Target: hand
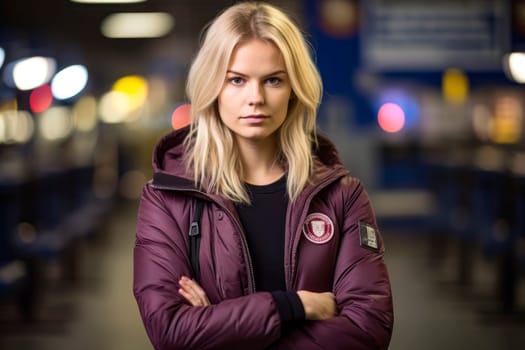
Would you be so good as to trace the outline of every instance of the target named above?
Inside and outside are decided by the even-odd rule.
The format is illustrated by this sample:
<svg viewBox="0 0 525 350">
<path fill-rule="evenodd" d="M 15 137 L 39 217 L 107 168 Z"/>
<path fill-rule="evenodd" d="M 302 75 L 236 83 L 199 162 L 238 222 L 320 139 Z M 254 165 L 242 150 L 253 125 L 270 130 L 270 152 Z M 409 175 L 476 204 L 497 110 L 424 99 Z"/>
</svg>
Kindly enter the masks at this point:
<svg viewBox="0 0 525 350">
<path fill-rule="evenodd" d="M 211 305 L 211 304 L 206 294 L 199 284 L 194 280 L 184 276 L 179 280 L 179 293 L 193 306 L 200 307 L 207 306 Z"/>
<path fill-rule="evenodd" d="M 302 290 L 297 292 L 298 295 L 303 304 L 305 312 L 305 316 L 307 320 L 323 320 L 331 318 L 335 316 L 337 312 L 337 308 L 334 294 L 330 292 L 319 293 Z"/>
</svg>

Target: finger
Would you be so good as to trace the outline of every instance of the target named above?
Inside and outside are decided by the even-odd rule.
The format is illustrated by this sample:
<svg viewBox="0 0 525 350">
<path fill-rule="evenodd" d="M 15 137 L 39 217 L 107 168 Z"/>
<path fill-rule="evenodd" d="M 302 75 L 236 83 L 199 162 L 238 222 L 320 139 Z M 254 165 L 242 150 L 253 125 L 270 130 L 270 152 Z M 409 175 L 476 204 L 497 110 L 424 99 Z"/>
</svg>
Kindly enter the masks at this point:
<svg viewBox="0 0 525 350">
<path fill-rule="evenodd" d="M 194 306 L 199 306 L 200 302 L 198 296 L 194 291 L 189 282 L 189 279 L 182 277 L 179 281 L 179 287 L 180 285 L 179 293 L 188 301 Z"/>
<path fill-rule="evenodd" d="M 188 278 L 182 277 L 179 283 L 181 287 L 189 297 L 191 301 L 194 306 L 204 306 L 211 305 L 204 291 L 197 282 Z"/>
<path fill-rule="evenodd" d="M 195 294 L 193 290 L 189 291 L 183 288 L 179 288 L 179 294 L 180 294 L 193 306 L 197 306 L 197 307 L 210 305 L 209 304 L 206 300 L 202 299 L 199 295 Z"/>
<path fill-rule="evenodd" d="M 192 294 L 187 292 L 183 289 L 182 288 L 178 290 L 179 294 L 183 296 L 192 306 L 200 306 L 198 305 L 197 305 Z"/>
<path fill-rule="evenodd" d="M 189 289 L 191 289 L 192 293 L 193 294 L 200 299 L 200 302 L 204 305 L 210 305 L 209 301 L 205 292 L 202 288 L 195 280 L 191 279 L 186 279 L 184 282 Z"/>
<path fill-rule="evenodd" d="M 191 283 L 193 289 L 196 294 L 200 299 L 203 304 L 204 305 L 208 305 L 210 304 L 206 294 L 204 290 L 199 284 L 194 281 L 193 281 L 192 285 Z"/>
</svg>

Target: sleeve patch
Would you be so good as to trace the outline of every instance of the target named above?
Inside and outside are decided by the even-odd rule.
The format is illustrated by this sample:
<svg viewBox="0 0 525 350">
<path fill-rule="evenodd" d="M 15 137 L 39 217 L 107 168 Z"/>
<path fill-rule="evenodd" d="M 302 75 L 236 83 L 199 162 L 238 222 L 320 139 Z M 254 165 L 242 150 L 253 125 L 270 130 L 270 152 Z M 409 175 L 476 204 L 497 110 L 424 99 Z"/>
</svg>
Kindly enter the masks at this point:
<svg viewBox="0 0 525 350">
<path fill-rule="evenodd" d="M 361 247 L 369 249 L 376 252 L 379 251 L 379 248 L 376 231 L 374 227 L 361 221 L 359 223 L 360 245 Z"/>
</svg>

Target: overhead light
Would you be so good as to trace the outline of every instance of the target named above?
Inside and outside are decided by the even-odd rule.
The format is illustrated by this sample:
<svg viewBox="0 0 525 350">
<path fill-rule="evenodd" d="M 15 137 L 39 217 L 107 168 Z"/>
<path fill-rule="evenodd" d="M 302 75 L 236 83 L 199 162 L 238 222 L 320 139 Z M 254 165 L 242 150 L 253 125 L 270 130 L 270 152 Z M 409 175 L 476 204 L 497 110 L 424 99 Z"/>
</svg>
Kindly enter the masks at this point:
<svg viewBox="0 0 525 350">
<path fill-rule="evenodd" d="M 169 33 L 175 24 L 175 20 L 170 14 L 162 12 L 134 12 L 132 13 L 117 13 L 110 15 L 104 19 L 101 25 L 101 30 L 104 36 L 111 38 L 152 38 L 161 37 Z"/>
<path fill-rule="evenodd" d="M 90 4 L 106 4 L 125 3 L 135 3 L 144 2 L 147 0 L 71 0 L 72 2 Z"/>
</svg>

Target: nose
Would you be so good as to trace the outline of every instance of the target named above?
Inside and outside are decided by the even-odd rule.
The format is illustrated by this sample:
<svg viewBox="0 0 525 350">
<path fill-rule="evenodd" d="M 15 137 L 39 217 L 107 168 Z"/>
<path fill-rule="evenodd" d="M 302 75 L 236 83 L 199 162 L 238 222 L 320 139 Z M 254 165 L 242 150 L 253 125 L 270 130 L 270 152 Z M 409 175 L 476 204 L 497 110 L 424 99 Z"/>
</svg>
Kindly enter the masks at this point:
<svg viewBox="0 0 525 350">
<path fill-rule="evenodd" d="M 262 84 L 257 83 L 253 83 L 250 88 L 249 93 L 249 104 L 252 105 L 259 105 L 264 104 L 264 87 L 260 85 Z"/>
</svg>

